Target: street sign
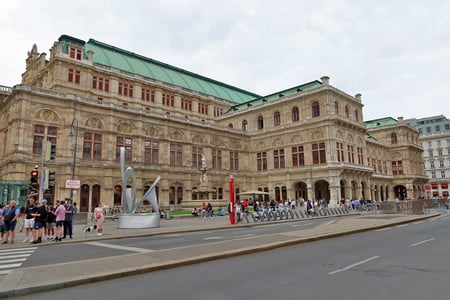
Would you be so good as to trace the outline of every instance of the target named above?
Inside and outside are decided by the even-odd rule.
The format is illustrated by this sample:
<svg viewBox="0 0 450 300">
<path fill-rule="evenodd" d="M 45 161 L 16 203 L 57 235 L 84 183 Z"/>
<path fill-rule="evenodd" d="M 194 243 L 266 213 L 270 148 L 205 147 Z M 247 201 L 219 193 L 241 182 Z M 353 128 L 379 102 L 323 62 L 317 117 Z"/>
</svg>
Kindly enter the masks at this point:
<svg viewBox="0 0 450 300">
<path fill-rule="evenodd" d="M 424 189 L 428 191 L 431 190 L 431 185 L 429 184 L 425 184 L 424 187 Z"/>
<path fill-rule="evenodd" d="M 80 187 L 80 180 L 66 180 L 65 183 L 65 188 L 70 189 L 79 189 Z"/>
</svg>

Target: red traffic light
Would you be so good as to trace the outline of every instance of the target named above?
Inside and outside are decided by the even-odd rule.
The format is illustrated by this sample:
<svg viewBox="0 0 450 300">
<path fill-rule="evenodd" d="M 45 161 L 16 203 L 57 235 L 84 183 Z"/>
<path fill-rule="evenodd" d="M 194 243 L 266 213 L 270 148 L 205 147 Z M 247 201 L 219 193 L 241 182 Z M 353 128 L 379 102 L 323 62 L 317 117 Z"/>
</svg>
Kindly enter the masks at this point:
<svg viewBox="0 0 450 300">
<path fill-rule="evenodd" d="M 31 176 L 34 177 L 38 177 L 39 172 L 37 170 L 33 170 L 32 172 L 31 170 Z"/>
</svg>

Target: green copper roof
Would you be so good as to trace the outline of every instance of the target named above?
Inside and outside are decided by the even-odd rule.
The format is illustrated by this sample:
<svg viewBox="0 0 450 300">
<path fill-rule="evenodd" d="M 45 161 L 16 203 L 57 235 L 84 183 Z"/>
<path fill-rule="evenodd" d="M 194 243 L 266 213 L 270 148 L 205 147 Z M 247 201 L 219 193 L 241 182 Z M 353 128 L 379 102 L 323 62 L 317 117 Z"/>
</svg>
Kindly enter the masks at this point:
<svg viewBox="0 0 450 300">
<path fill-rule="evenodd" d="M 322 84 L 320 81 L 316 80 L 297 86 L 281 91 L 262 97 L 257 98 L 243 103 L 238 104 L 230 108 L 227 112 L 235 111 L 260 104 L 266 102 L 276 101 L 276 100 L 281 98 L 287 96 L 303 91 L 321 86 Z"/>
<path fill-rule="evenodd" d="M 395 119 L 391 117 L 387 117 L 385 118 L 377 119 L 364 122 L 364 123 L 368 129 L 372 129 L 374 128 L 398 124 L 398 121 Z"/>
<path fill-rule="evenodd" d="M 148 58 L 90 39 L 85 45 L 85 52 L 90 50 L 94 53 L 93 58 L 93 63 L 106 66 L 160 81 L 178 86 L 222 99 L 228 100 L 237 103 L 245 102 L 260 97 L 259 95 L 231 86 L 176 67 Z"/>
</svg>

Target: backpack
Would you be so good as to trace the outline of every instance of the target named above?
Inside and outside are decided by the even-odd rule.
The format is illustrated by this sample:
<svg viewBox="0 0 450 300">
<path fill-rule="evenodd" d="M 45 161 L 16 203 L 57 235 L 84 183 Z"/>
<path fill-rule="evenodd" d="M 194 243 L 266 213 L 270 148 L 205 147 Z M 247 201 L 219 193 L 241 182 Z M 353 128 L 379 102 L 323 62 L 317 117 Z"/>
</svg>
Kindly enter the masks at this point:
<svg viewBox="0 0 450 300">
<path fill-rule="evenodd" d="M 8 209 L 5 214 L 4 219 L 4 223 L 8 223 L 12 221 L 14 219 L 15 215 L 15 211 L 16 211 L 15 207 L 13 208 L 8 208 Z"/>
</svg>

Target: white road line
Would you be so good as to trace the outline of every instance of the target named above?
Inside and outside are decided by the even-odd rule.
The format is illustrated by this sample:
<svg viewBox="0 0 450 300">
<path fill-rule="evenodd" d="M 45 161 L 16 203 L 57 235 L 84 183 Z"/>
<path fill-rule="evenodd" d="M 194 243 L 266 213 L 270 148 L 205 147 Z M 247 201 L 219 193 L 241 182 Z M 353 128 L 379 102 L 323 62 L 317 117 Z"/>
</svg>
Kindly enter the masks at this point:
<svg viewBox="0 0 450 300">
<path fill-rule="evenodd" d="M 142 248 L 132 247 L 118 245 L 114 245 L 105 243 L 97 242 L 87 242 L 85 243 L 91 245 L 95 246 L 109 248 L 113 249 L 129 251 L 141 253 L 148 253 L 156 251 L 154 250 L 146 249 Z"/>
<path fill-rule="evenodd" d="M 378 231 L 384 231 L 392 229 L 392 227 L 385 227 L 387 228 L 383 228 L 375 230 L 376 231 L 380 232 Z"/>
<path fill-rule="evenodd" d="M 4 265 L 0 265 L 0 269 L 13 268 L 19 267 L 23 264 L 21 263 L 17 263 L 15 264 L 10 264 Z"/>
<path fill-rule="evenodd" d="M 27 257 L 31 256 L 31 252 L 30 254 L 19 254 L 15 255 L 11 254 L 6 256 L 0 256 L 0 260 L 11 258 L 14 258 Z"/>
<path fill-rule="evenodd" d="M 13 270 L 0 270 L 0 275 L 7 275 Z"/>
<path fill-rule="evenodd" d="M 436 239 L 434 238 L 430 238 L 432 239 L 423 240 L 423 241 L 412 244 L 409 246 L 413 246 L 411 247 L 426 243 L 430 241 L 432 241 Z"/>
<path fill-rule="evenodd" d="M 38 247 L 35 247 L 31 248 L 20 248 L 8 249 L 0 250 L 0 255 L 6 254 L 17 253 L 33 253 L 37 248 Z"/>
<path fill-rule="evenodd" d="M 209 237 L 202 239 L 205 240 L 214 240 L 221 239 L 224 237 L 220 237 L 219 236 L 215 237 Z"/>
<path fill-rule="evenodd" d="M 312 224 L 313 223 L 307 223 L 303 224 L 297 225 L 292 225 L 292 227 L 299 227 L 308 226 Z"/>
<path fill-rule="evenodd" d="M 415 224 L 415 225 L 425 223 L 424 221 L 419 221 L 412 223 Z"/>
<path fill-rule="evenodd" d="M 13 263 L 18 262 L 22 262 L 27 260 L 27 258 L 20 258 L 16 259 L 2 260 L 0 261 L 0 265 L 2 264 Z"/>
<path fill-rule="evenodd" d="M 243 235 L 233 236 L 233 238 L 237 238 L 248 237 L 256 235 L 254 234 L 245 234 Z"/>
<path fill-rule="evenodd" d="M 410 226 L 409 225 L 409 224 L 401 224 L 394 227 L 399 228 Z"/>
<path fill-rule="evenodd" d="M 329 275 L 333 275 L 340 272 L 348 270 L 354 267 L 365 263 L 373 260 L 379 258 L 379 256 L 375 256 L 371 257 L 362 261 L 352 264 L 341 269 L 336 270 L 328 273 Z"/>
</svg>

